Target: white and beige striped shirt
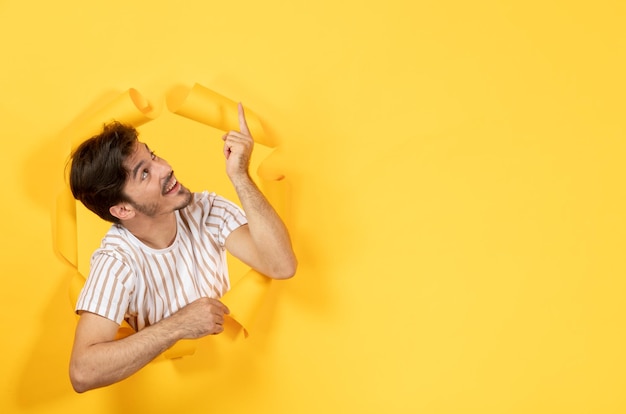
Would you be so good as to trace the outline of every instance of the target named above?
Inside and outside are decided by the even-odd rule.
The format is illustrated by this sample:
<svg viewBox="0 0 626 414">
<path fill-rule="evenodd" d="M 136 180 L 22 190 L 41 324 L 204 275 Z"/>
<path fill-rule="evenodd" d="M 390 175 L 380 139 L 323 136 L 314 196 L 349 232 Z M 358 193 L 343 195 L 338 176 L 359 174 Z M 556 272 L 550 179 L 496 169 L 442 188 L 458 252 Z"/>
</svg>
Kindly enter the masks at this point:
<svg viewBox="0 0 626 414">
<path fill-rule="evenodd" d="M 247 223 L 244 213 L 237 205 L 213 193 L 193 193 L 192 203 L 187 207 L 176 212 L 178 229 L 175 241 L 166 249 L 155 250 L 145 245 L 121 225 L 113 225 L 104 237 L 100 246 L 92 255 L 90 273 L 77 301 L 76 311 L 88 311 L 105 317 L 119 324 L 125 319 L 135 330 L 139 330 L 171 315 L 186 305 L 201 297 L 220 298 L 230 287 L 224 244 L 227 237 L 233 230 Z"/>
</svg>

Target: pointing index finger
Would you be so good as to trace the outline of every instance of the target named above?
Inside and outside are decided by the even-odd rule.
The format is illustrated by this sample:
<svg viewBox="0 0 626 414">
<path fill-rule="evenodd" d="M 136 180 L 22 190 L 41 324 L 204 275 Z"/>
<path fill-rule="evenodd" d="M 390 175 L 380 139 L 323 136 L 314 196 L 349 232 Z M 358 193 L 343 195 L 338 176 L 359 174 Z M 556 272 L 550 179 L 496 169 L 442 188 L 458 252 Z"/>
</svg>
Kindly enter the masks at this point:
<svg viewBox="0 0 626 414">
<path fill-rule="evenodd" d="M 241 103 L 238 103 L 238 110 L 239 120 L 240 132 L 247 135 L 251 135 L 245 118 L 245 114 L 243 106 Z"/>
</svg>

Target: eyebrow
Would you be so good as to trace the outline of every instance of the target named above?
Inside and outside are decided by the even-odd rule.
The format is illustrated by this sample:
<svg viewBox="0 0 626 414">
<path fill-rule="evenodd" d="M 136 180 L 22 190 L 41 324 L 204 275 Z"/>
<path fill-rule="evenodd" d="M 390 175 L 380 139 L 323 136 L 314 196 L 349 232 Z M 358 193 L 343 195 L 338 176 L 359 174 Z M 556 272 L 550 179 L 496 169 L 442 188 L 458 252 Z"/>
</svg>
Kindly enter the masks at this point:
<svg viewBox="0 0 626 414">
<path fill-rule="evenodd" d="M 132 173 L 133 179 L 136 179 L 137 174 L 142 165 L 144 164 L 145 160 L 143 159 L 138 162 L 138 163 L 133 169 Z M 143 143 L 145 144 L 143 144 L 148 152 L 150 152 L 150 150 L 147 144 Z"/>
</svg>

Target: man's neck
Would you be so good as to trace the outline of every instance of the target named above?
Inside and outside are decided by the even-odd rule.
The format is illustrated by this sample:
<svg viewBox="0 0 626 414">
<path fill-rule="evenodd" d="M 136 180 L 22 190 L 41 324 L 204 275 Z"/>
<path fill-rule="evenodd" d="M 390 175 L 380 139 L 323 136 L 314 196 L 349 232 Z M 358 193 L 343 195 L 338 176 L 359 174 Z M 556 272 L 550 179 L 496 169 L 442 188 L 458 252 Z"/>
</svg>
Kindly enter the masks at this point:
<svg viewBox="0 0 626 414">
<path fill-rule="evenodd" d="M 175 240 L 177 232 L 177 222 L 175 213 L 156 217 L 145 217 L 147 216 L 136 217 L 124 223 L 123 226 L 133 234 L 136 238 L 149 247 L 155 249 L 163 249 L 169 247 Z"/>
</svg>

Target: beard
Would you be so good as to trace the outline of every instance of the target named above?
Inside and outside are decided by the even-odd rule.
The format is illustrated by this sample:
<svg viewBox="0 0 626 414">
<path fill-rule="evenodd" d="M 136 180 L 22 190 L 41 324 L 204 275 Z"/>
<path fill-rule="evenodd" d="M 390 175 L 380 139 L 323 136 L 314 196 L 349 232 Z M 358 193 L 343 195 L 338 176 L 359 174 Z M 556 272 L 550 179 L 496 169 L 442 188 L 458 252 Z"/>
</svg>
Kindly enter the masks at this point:
<svg viewBox="0 0 626 414">
<path fill-rule="evenodd" d="M 138 203 L 131 199 L 129 202 L 133 208 L 142 214 L 148 217 L 155 217 L 159 215 L 168 214 L 182 209 L 186 207 L 191 203 L 192 199 L 192 194 L 189 189 L 188 189 L 181 184 L 180 189 L 177 195 L 179 196 L 183 196 L 179 204 L 175 205 L 171 210 L 163 211 L 159 211 L 160 204 L 157 202 L 144 204 Z"/>
</svg>

